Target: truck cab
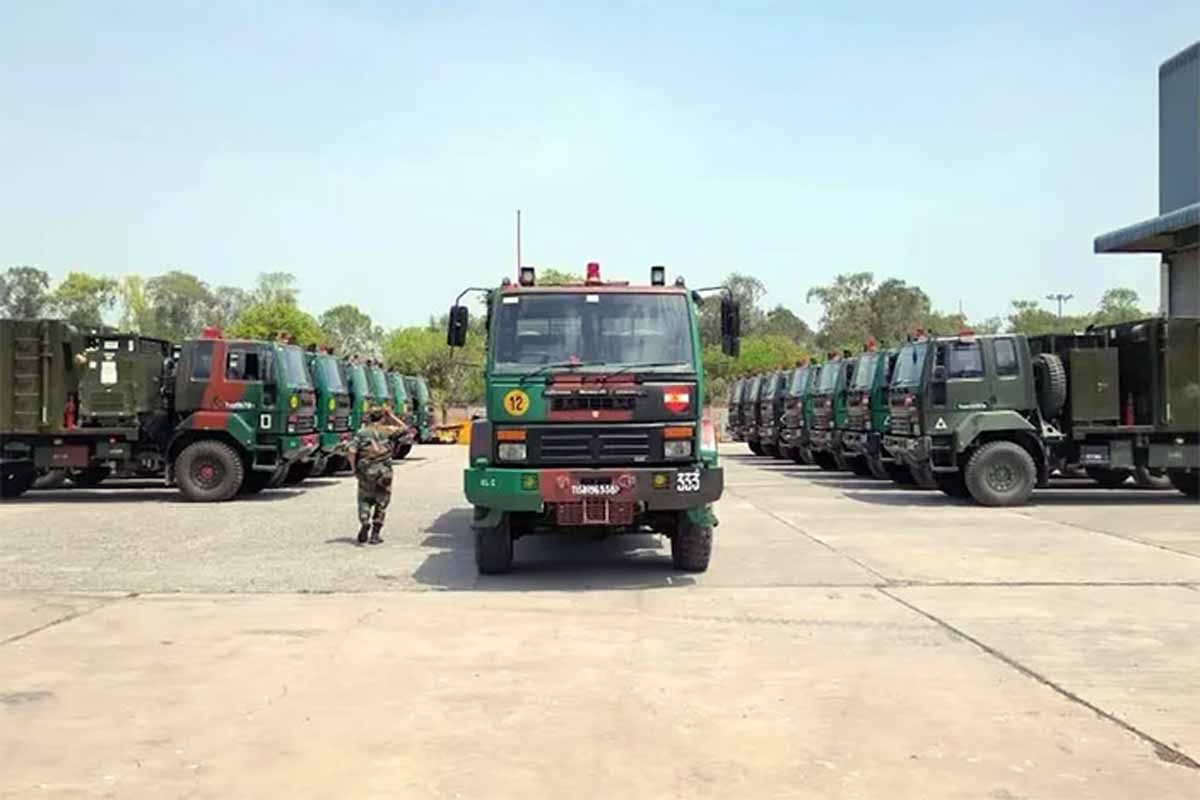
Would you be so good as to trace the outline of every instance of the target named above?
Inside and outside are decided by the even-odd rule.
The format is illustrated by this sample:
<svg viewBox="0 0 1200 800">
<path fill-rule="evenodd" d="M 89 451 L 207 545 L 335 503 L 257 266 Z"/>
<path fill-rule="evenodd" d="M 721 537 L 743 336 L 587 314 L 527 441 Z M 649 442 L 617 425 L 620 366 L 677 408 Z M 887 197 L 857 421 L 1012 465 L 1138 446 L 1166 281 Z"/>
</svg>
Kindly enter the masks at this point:
<svg viewBox="0 0 1200 800">
<path fill-rule="evenodd" d="M 779 420 L 782 413 L 783 397 L 787 382 L 787 372 L 774 372 L 765 377 L 758 405 L 758 441 L 764 455 L 772 457 L 779 457 Z"/>
<path fill-rule="evenodd" d="M 338 459 L 345 456 L 349 440 L 352 434 L 351 419 L 353 411 L 348 377 L 344 362 L 327 351 L 310 350 L 306 355 L 307 365 L 316 390 L 316 426 L 319 436 L 319 448 L 312 461 L 312 472 L 322 474 L 338 463 Z"/>
<path fill-rule="evenodd" d="M 609 534 L 654 531 L 670 537 L 674 565 L 681 570 L 702 571 L 708 567 L 716 518 L 712 506 L 724 490 L 715 428 L 703 405 L 704 381 L 697 307 L 700 298 L 680 282 L 667 287 L 663 267 L 654 267 L 648 287 L 602 281 L 597 264 L 588 264 L 587 281 L 571 286 L 538 286 L 533 268 L 522 268 L 520 280 L 487 292 L 486 418 L 473 423 L 463 488 L 474 508 L 475 560 L 481 573 L 507 572 L 513 564 L 513 540 L 533 532 Z M 450 311 L 448 341 L 452 347 L 464 344 L 468 327 L 468 309 L 457 302 Z M 736 308 L 728 295 L 722 297 L 723 350 L 736 353 Z"/>
<path fill-rule="evenodd" d="M 815 464 L 826 470 L 848 470 L 849 466 L 844 459 L 841 444 L 841 437 L 846 417 L 846 389 L 853 377 L 856 359 L 839 356 L 831 357 L 822 368 L 819 382 L 814 391 L 812 401 L 812 426 L 809 433 L 809 445 Z"/>
<path fill-rule="evenodd" d="M 393 413 L 405 423 L 405 428 L 403 432 L 392 437 L 393 457 L 398 460 L 402 460 L 410 453 L 416 438 L 412 405 L 404 380 L 403 376 L 396 372 L 388 371 L 386 375 L 388 382 L 392 404 Z"/>
<path fill-rule="evenodd" d="M 173 399 L 175 425 L 165 453 L 171 466 L 168 475 L 190 501 L 225 501 L 240 491 L 250 493 L 283 483 L 292 464 L 309 459 L 319 447 L 316 429 L 316 393 L 300 348 L 276 342 L 225 339 L 211 328 L 201 338 L 183 343 L 175 369 Z"/>
<path fill-rule="evenodd" d="M 413 416 L 413 424 L 417 429 L 416 438 L 418 442 L 430 442 L 436 437 L 433 428 L 434 416 L 432 398 L 426 381 L 423 376 L 404 376 L 404 381 L 410 400 Z"/>
<path fill-rule="evenodd" d="M 739 406 L 739 419 L 742 438 L 747 444 L 752 453 L 756 455 L 762 455 L 763 451 L 760 444 L 758 423 L 759 415 L 759 399 L 766 378 L 759 374 L 747 379 Z"/>
<path fill-rule="evenodd" d="M 858 358 L 853 377 L 846 391 L 846 416 L 841 438 L 843 457 L 855 473 L 885 479 L 889 477 L 884 466 L 882 439 L 888 416 L 887 388 L 896 359 L 896 351 L 880 351 L 873 343 L 869 343 L 866 349 Z"/>
<path fill-rule="evenodd" d="M 803 412 L 804 398 L 807 392 L 811 378 L 817 368 L 805 363 L 788 373 L 786 386 L 783 393 L 782 412 L 780 418 L 780 444 L 781 454 L 799 464 L 807 464 L 807 448 L 804 438 L 804 416 Z"/>
<path fill-rule="evenodd" d="M 741 396 L 745 382 L 743 379 L 737 379 L 730 386 L 727 403 L 727 414 L 726 429 L 729 439 L 733 441 L 741 441 L 741 436 L 739 418 Z"/>
</svg>

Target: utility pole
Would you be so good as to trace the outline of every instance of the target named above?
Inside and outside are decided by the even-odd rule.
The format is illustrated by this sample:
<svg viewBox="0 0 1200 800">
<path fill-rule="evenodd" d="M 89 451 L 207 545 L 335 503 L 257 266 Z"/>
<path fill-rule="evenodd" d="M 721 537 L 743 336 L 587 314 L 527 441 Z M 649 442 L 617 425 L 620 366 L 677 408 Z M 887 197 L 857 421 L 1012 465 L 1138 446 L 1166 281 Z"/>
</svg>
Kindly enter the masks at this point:
<svg viewBox="0 0 1200 800">
<path fill-rule="evenodd" d="M 1045 295 L 1047 300 L 1058 302 L 1057 303 L 1057 316 L 1059 321 L 1061 322 L 1063 315 L 1063 303 L 1072 299 L 1073 299 L 1073 294 L 1067 293 L 1053 293 Z"/>
</svg>

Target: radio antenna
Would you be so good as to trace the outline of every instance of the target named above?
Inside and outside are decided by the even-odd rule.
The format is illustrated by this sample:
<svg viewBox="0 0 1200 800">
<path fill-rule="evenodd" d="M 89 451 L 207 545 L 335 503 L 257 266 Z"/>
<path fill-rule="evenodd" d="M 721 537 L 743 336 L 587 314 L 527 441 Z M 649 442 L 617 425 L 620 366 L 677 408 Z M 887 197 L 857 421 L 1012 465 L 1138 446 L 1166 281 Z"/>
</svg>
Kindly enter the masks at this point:
<svg viewBox="0 0 1200 800">
<path fill-rule="evenodd" d="M 519 280 L 520 273 L 520 269 L 522 265 L 522 251 L 521 228 L 521 210 L 517 208 L 516 213 L 516 276 Z"/>
</svg>

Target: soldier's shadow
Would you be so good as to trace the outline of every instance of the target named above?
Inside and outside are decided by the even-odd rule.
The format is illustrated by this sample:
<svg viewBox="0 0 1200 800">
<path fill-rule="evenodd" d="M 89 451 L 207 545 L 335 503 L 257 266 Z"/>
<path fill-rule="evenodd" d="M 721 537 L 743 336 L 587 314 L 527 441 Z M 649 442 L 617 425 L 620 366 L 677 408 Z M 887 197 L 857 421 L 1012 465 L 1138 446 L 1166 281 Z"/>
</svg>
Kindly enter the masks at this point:
<svg viewBox="0 0 1200 800">
<path fill-rule="evenodd" d="M 432 550 L 412 575 L 417 582 L 445 589 L 497 591 L 579 591 L 642 588 L 663 588 L 693 585 L 696 579 L 673 569 L 668 539 L 654 534 L 624 534 L 598 538 L 580 534 L 537 534 L 524 536 L 514 544 L 514 570 L 508 575 L 479 576 L 474 559 L 474 536 L 471 526 L 473 515 L 471 508 L 457 508 L 442 514 L 425 530 L 426 536 L 421 545 Z"/>
</svg>

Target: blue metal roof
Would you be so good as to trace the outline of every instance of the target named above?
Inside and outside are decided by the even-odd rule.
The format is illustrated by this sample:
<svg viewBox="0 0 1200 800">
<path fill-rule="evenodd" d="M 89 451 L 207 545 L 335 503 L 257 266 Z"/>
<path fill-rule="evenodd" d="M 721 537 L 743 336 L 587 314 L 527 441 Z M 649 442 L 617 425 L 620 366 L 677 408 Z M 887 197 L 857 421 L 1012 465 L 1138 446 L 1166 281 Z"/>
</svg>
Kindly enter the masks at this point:
<svg viewBox="0 0 1200 800">
<path fill-rule="evenodd" d="M 1200 228 L 1200 201 L 1151 219 L 1104 234 L 1094 239 L 1094 253 L 1135 252 L 1169 252 L 1188 245 L 1195 246 Z"/>
</svg>

